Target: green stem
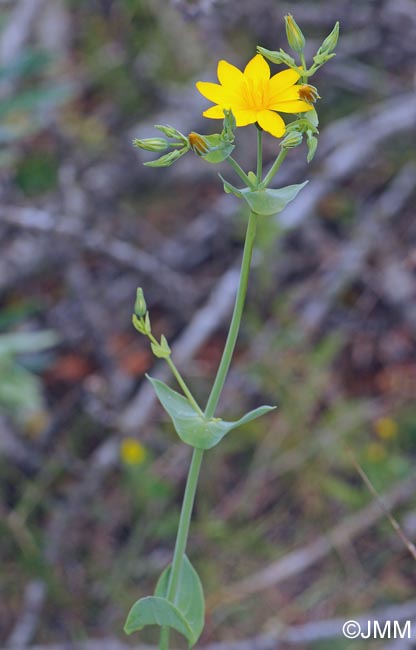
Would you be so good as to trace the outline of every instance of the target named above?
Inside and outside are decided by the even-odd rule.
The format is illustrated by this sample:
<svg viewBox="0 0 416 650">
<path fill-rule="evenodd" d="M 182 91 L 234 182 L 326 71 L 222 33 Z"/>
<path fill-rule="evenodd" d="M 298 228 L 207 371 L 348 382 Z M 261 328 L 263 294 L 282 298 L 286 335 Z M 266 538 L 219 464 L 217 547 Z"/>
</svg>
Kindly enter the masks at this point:
<svg viewBox="0 0 416 650">
<path fill-rule="evenodd" d="M 237 162 L 230 155 L 226 160 L 231 166 L 240 178 L 247 186 L 252 187 L 252 184 L 253 185 L 248 177 L 248 176 Z"/>
<path fill-rule="evenodd" d="M 170 601 L 174 603 L 177 595 L 177 588 L 181 570 L 183 555 L 185 553 L 196 490 L 204 451 L 201 449 L 194 448 L 186 485 L 179 523 L 174 553 L 170 575 L 168 589 L 166 597 Z M 169 646 L 169 627 L 163 627 L 161 633 L 159 647 L 160 650 L 167 650 Z"/>
<path fill-rule="evenodd" d="M 261 127 L 257 126 L 257 180 L 259 184 L 261 182 L 262 174 L 262 165 L 263 161 L 262 146 L 262 139 L 263 131 Z"/>
<path fill-rule="evenodd" d="M 190 403 L 199 414 L 202 418 L 204 414 L 186 384 L 175 365 L 171 359 L 172 358 L 167 358 L 166 361 L 175 377 L 183 392 L 187 398 Z"/>
<path fill-rule="evenodd" d="M 302 52 L 300 55 L 303 72 L 306 72 L 307 70 L 306 62 L 304 53 Z M 302 76 L 302 83 L 307 83 L 308 76 L 304 74 Z"/>
<path fill-rule="evenodd" d="M 238 290 L 232 318 L 224 350 L 214 383 L 208 401 L 205 411 L 206 417 L 210 418 L 214 415 L 225 381 L 229 368 L 234 350 L 239 330 L 247 290 L 248 280 L 255 236 L 257 216 L 255 213 L 251 213 L 249 219 L 246 236 Z"/>
<path fill-rule="evenodd" d="M 185 382 L 176 366 L 170 357 L 167 357 L 165 360 L 175 377 L 183 392 L 187 398 L 190 403 L 199 414 L 203 417 L 204 414 L 199 406 Z M 149 332 L 148 337 L 153 344 L 158 345 L 156 338 Z"/>
<path fill-rule="evenodd" d="M 229 331 L 221 360 L 205 411 L 205 417 L 209 418 L 213 417 L 224 385 L 231 361 L 239 331 L 247 289 L 256 229 L 257 215 L 252 212 L 249 218 L 246 235 L 238 289 L 233 313 Z M 179 523 L 168 587 L 166 598 L 174 603 L 177 596 L 177 588 L 181 570 L 183 556 L 186 548 L 190 524 L 200 470 L 204 452 L 200 449 L 194 448 L 186 485 Z M 162 627 L 159 644 L 159 650 L 169 650 L 169 627 Z M 170 358 L 171 367 L 187 398 L 190 392 Z M 257 164 L 258 180 L 261 176 L 261 166 Z M 261 138 L 259 138 L 258 154 L 261 155 Z"/>
<path fill-rule="evenodd" d="M 287 155 L 288 151 L 287 149 L 281 149 L 281 150 L 271 168 L 265 177 L 262 183 L 262 187 L 267 187 L 280 167 Z"/>
</svg>

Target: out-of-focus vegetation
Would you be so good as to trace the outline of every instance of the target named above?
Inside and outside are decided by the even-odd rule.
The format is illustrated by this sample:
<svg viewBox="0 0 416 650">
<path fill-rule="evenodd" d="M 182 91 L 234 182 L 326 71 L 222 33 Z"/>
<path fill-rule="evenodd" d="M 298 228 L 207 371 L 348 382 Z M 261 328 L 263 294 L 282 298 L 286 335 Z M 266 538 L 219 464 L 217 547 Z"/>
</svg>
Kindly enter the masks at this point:
<svg viewBox="0 0 416 650">
<path fill-rule="evenodd" d="M 189 459 L 142 379 L 153 359 L 130 325 L 136 286 L 144 286 L 154 329 L 169 336 L 177 362 L 204 402 L 223 347 L 245 220 L 231 197 L 224 197 L 217 176 L 191 153 L 168 170 L 149 170 L 131 144 L 132 137 L 151 137 L 153 123 L 170 122 L 183 131 L 208 132 L 216 127 L 200 116 L 206 105 L 192 85 L 199 79 L 214 79 L 216 63 L 221 57 L 243 66 L 259 43 L 272 50 L 284 45 L 283 15 L 290 10 L 316 46 L 339 19 L 342 32 L 337 57 L 315 77 L 322 98 L 320 149 L 309 168 L 298 150 L 289 154 L 285 182 L 311 181 L 279 222 L 265 219 L 260 228 L 244 326 L 220 411 L 231 418 L 266 401 L 279 405 L 275 413 L 244 428 L 206 455 L 188 553 L 202 576 L 209 605 L 203 643 L 272 635 L 300 648 L 350 648 L 334 623 L 331 641 L 313 635 L 295 643 L 296 632 L 304 623 L 353 618 L 392 604 L 399 606 L 414 600 L 415 562 L 356 471 L 349 449 L 410 539 L 415 538 L 416 360 L 414 172 L 416 11 L 410 0 L 312 2 L 177 0 L 19 0 L 1 3 L 0 40 L 1 193 L 0 236 L 0 640 L 4 647 L 116 638 L 129 645 L 121 631 L 130 603 L 153 589 L 156 578 L 169 561 Z M 143 451 L 132 463 L 119 455 L 123 437 L 136 437 Z M 253 166 L 251 129 L 244 129 L 237 159 Z M 355 641 L 354 649 L 386 647 L 386 641 Z M 272 137 L 264 143 L 271 163 L 277 149 Z"/>
</svg>

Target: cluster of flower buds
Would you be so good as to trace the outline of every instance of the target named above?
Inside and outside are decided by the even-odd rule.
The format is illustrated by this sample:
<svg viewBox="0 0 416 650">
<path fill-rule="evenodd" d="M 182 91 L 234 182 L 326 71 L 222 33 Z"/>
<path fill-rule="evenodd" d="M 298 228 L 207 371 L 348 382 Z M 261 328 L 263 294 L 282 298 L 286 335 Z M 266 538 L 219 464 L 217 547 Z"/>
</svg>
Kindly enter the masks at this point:
<svg viewBox="0 0 416 650">
<path fill-rule="evenodd" d="M 153 161 L 144 163 L 145 166 L 154 167 L 168 167 L 190 150 L 190 145 L 187 137 L 175 128 L 168 125 L 155 125 L 155 128 L 164 134 L 169 140 L 165 138 L 159 137 L 143 139 L 133 139 L 133 145 L 143 150 L 158 153 L 171 149 L 168 153 Z"/>
<path fill-rule="evenodd" d="M 134 312 L 132 317 L 132 321 L 134 326 L 137 331 L 146 336 L 151 335 L 151 327 L 150 318 L 143 292 L 142 288 L 137 288 L 136 294 L 136 298 L 134 306 Z"/>
<path fill-rule="evenodd" d="M 295 59 L 282 49 L 276 51 L 272 51 L 262 47 L 258 47 L 257 51 L 270 61 L 276 64 L 284 64 L 298 72 L 305 79 L 310 77 L 323 65 L 335 56 L 334 50 L 338 42 L 339 30 L 339 22 L 336 23 L 330 34 L 326 37 L 313 58 L 313 65 L 309 68 L 304 67 L 304 60 L 305 38 L 299 26 L 291 14 L 285 15 L 286 34 L 289 46 L 292 50 L 300 55 L 301 60 L 298 64 Z"/>
<path fill-rule="evenodd" d="M 136 298 L 134 306 L 134 312 L 132 317 L 132 321 L 135 328 L 139 333 L 149 338 L 153 354 L 158 358 L 166 359 L 170 357 L 171 351 L 167 341 L 164 335 L 162 334 L 160 344 L 152 334 L 149 312 L 148 311 L 142 288 L 138 287 L 136 293 Z"/>
</svg>

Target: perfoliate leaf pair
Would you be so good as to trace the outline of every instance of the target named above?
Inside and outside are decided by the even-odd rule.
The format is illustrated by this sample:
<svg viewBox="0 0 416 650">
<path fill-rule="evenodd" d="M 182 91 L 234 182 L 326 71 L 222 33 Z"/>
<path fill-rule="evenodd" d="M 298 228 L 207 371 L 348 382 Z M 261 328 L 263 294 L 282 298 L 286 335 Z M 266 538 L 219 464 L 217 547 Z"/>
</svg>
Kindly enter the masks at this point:
<svg viewBox="0 0 416 650">
<path fill-rule="evenodd" d="M 190 647 L 194 646 L 203 630 L 205 610 L 203 590 L 199 577 L 186 555 L 183 555 L 175 602 L 170 602 L 167 598 L 171 569 L 171 565 L 163 572 L 157 584 L 154 596 L 143 598 L 137 601 L 130 610 L 124 629 L 128 635 L 149 625 L 167 626 L 175 629 L 187 639 Z"/>
<path fill-rule="evenodd" d="M 228 432 L 259 417 L 275 408 L 271 406 L 263 406 L 251 411 L 238 420 L 233 422 L 225 421 L 219 418 L 206 418 L 197 413 L 187 399 L 169 387 L 161 381 L 147 376 L 154 388 L 160 402 L 172 420 L 175 430 L 182 441 L 195 448 L 207 450 L 218 444 Z"/>
<path fill-rule="evenodd" d="M 308 182 L 308 180 L 301 184 L 292 185 L 277 189 L 262 188 L 253 190 L 249 188 L 240 189 L 236 188 L 220 176 L 224 186 L 225 193 L 232 193 L 236 196 L 245 200 L 253 212 L 263 216 L 272 216 L 282 211 L 286 206 L 290 202 L 295 198 L 300 191 Z"/>
</svg>

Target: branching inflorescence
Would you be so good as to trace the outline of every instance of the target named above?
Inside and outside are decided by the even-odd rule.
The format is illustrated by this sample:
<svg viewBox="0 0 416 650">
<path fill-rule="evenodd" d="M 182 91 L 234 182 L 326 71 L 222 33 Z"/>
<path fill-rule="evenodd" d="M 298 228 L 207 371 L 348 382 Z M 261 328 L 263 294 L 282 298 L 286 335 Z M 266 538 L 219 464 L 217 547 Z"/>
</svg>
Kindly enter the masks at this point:
<svg viewBox="0 0 416 650">
<path fill-rule="evenodd" d="M 273 51 L 258 47 L 258 52 L 248 63 L 243 72 L 223 59 L 217 66 L 218 84 L 200 81 L 196 85 L 200 93 L 215 104 L 202 113 L 207 118 L 223 120 L 222 132 L 208 135 L 191 132 L 187 137 L 171 126 L 155 125 L 163 136 L 134 141 L 134 145 L 144 150 L 164 154 L 159 158 L 145 165 L 155 167 L 168 167 L 190 151 L 210 163 L 228 162 L 243 184 L 239 189 L 220 176 L 225 192 L 234 194 L 249 206 L 250 212 L 246 234 L 239 284 L 231 322 L 221 361 L 205 409 L 200 406 L 171 358 L 171 350 L 164 335 L 159 342 L 153 334 L 149 314 L 142 289 L 138 288 L 132 322 L 137 331 L 148 338 L 154 357 L 166 360 L 182 392 L 177 392 L 159 380 L 148 377 L 161 404 L 170 417 L 177 434 L 183 442 L 194 448 L 182 506 L 173 560 L 161 575 L 153 595 L 139 600 L 132 606 L 124 630 L 129 634 L 148 625 L 161 626 L 160 650 L 167 650 L 169 646 L 169 629 L 173 628 L 186 638 L 191 648 L 197 642 L 204 625 L 204 597 L 200 579 L 185 553 L 197 483 L 204 451 L 214 447 L 232 430 L 267 413 L 275 407 L 263 406 L 247 413 L 237 421 L 230 422 L 214 416 L 229 369 L 242 317 L 258 218 L 271 216 L 281 212 L 308 182 L 275 189 L 269 187 L 290 149 L 298 147 L 305 137 L 307 148 L 307 162 L 312 160 L 318 144 L 318 117 L 315 104 L 319 97 L 317 88 L 309 83 L 310 78 L 323 65 L 333 57 L 338 38 L 339 28 L 338 22 L 316 53 L 309 68 L 305 58 L 305 37 L 292 16 L 285 16 L 287 40 L 298 61 L 283 50 Z M 245 172 L 233 157 L 236 128 L 255 124 L 257 135 L 257 170 Z M 279 152 L 268 173 L 263 176 L 262 143 L 263 131 L 279 139 Z M 267 60 L 286 68 L 272 76 Z M 280 114 L 296 116 L 287 124 Z"/>
</svg>

